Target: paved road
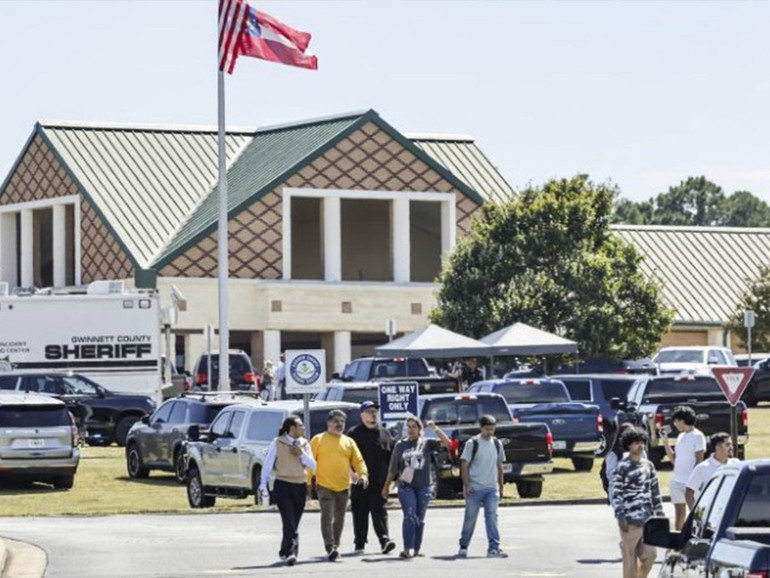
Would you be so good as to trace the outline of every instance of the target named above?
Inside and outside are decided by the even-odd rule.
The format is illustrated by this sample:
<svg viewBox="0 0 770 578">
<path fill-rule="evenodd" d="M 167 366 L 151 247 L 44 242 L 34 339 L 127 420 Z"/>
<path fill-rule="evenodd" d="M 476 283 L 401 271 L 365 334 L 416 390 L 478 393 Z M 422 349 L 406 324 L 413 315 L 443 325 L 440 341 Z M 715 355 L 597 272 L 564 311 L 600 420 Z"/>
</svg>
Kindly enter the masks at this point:
<svg viewBox="0 0 770 578">
<path fill-rule="evenodd" d="M 617 530 L 609 508 L 605 506 L 530 506 L 501 508 L 499 517 L 504 549 L 511 555 L 507 560 L 487 559 L 482 514 L 468 560 L 454 559 L 462 517 L 462 509 L 433 509 L 428 511 L 424 557 L 406 561 L 392 555 L 383 557 L 373 548 L 362 557 L 352 557 L 352 521 L 348 516 L 340 561 L 332 564 L 321 557 L 322 547 L 318 513 L 307 513 L 302 524 L 300 562 L 291 570 L 276 563 L 281 521 L 276 513 L 253 513 L 37 518 L 0 518 L 0 535 L 36 544 L 48 553 L 49 565 L 46 576 L 50 578 L 68 578 L 284 576 L 372 576 L 467 576 L 472 572 L 479 576 L 601 578 L 619 576 L 621 572 Z M 391 510 L 391 528 L 400 536 L 401 511 Z"/>
</svg>

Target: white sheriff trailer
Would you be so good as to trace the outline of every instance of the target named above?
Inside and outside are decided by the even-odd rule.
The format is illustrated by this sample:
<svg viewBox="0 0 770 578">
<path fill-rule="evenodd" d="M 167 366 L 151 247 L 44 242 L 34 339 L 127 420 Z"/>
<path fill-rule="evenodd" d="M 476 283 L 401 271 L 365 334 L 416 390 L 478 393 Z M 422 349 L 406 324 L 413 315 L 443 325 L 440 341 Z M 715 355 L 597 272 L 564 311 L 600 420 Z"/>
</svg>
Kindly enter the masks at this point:
<svg viewBox="0 0 770 578">
<path fill-rule="evenodd" d="M 161 313 L 157 291 L 127 291 L 122 281 L 96 281 L 84 289 L 46 290 L 28 294 L 10 294 L 6 284 L 0 282 L 0 369 L 51 369 L 75 371 L 112 390 L 148 395 L 159 400 L 162 381 L 160 338 Z"/>
</svg>

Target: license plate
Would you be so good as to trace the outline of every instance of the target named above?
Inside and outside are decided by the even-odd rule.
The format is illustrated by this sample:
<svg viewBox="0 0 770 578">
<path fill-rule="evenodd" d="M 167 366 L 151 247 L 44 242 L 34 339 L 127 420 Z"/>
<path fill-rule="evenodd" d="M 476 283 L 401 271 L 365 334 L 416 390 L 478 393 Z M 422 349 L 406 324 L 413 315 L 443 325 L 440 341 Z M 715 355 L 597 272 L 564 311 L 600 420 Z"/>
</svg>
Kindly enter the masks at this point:
<svg viewBox="0 0 770 578">
<path fill-rule="evenodd" d="M 553 449 L 556 450 L 562 450 L 566 449 L 567 445 L 566 441 L 554 441 L 553 444 Z"/>
<path fill-rule="evenodd" d="M 503 463 L 503 472 L 506 473 L 511 473 L 512 471 L 512 464 L 505 463 L 504 465 Z"/>
<path fill-rule="evenodd" d="M 30 439 L 26 440 L 26 446 L 29 448 L 41 448 L 45 446 L 45 440 L 43 439 Z"/>
</svg>

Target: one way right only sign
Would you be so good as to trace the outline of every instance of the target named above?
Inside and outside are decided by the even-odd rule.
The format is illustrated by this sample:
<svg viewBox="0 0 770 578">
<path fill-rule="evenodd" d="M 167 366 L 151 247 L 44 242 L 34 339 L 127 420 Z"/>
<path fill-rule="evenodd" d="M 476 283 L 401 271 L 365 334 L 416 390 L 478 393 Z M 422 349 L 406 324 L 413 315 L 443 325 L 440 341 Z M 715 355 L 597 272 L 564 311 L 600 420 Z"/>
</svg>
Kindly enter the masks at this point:
<svg viewBox="0 0 770 578">
<path fill-rule="evenodd" d="M 754 368 L 748 367 L 719 366 L 712 368 L 712 372 L 717 382 L 731 405 L 736 406 L 740 400 L 754 373 Z"/>
</svg>

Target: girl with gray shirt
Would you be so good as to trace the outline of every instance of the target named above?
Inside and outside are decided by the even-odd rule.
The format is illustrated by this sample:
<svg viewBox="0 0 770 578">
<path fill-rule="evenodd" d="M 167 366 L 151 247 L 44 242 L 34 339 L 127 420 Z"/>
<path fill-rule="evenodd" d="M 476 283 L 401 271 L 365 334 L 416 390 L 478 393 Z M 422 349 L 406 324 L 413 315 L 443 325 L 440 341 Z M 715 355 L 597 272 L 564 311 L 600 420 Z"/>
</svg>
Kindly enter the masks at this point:
<svg viewBox="0 0 770 578">
<path fill-rule="evenodd" d="M 423 434 L 423 424 L 417 417 L 411 416 L 406 419 L 407 437 L 397 442 L 391 456 L 389 470 L 382 491 L 383 499 L 388 499 L 392 482 L 398 477 L 398 495 L 403 513 L 402 531 L 404 545 L 400 557 L 409 558 L 419 555 L 423 534 L 425 516 L 431 495 L 431 456 L 442 445 L 448 448 L 450 438 L 432 421 L 426 422 L 425 427 L 435 431 L 439 439 L 426 439 Z"/>
</svg>

